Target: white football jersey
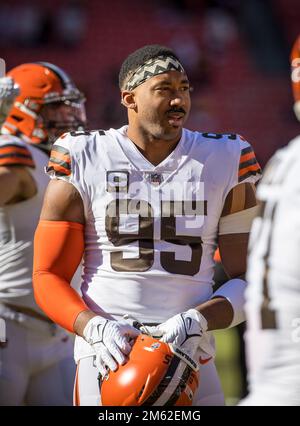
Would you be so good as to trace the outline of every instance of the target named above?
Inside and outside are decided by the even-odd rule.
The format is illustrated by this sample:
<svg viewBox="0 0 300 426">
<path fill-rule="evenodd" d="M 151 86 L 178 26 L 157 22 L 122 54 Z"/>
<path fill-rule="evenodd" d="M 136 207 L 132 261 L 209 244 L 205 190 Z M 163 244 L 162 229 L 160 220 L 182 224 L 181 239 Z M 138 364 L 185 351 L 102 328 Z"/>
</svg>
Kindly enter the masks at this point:
<svg viewBox="0 0 300 426">
<path fill-rule="evenodd" d="M 212 294 L 214 265 L 213 256 L 215 250 L 219 221 L 225 199 L 230 190 L 241 182 L 256 182 L 260 175 L 260 170 L 251 147 L 242 137 L 232 134 L 222 135 L 194 132 L 184 129 L 180 141 L 172 153 L 156 167 L 150 163 L 127 136 L 127 125 L 117 130 L 65 134 L 54 144 L 47 172 L 52 177 L 67 180 L 76 187 L 82 197 L 85 213 L 85 249 L 82 284 L 81 288 L 84 301 L 91 310 L 120 319 L 125 314 L 132 315 L 142 322 L 157 323 L 208 300 Z"/>
<path fill-rule="evenodd" d="M 50 179 L 45 174 L 44 169 L 47 164 L 49 157 L 39 149 L 26 143 L 19 138 L 12 135 L 0 135 L 0 166 L 23 166 L 27 167 L 37 185 L 37 192 L 35 196 L 29 199 L 14 204 L 6 205 L 0 209 L 0 302 L 5 302 L 20 306 L 30 307 L 39 310 L 33 298 L 32 281 L 33 241 L 33 236 L 38 223 L 45 189 Z"/>
<path fill-rule="evenodd" d="M 246 338 L 250 387 L 250 396 L 244 401 L 252 405 L 262 404 L 271 405 L 300 405 L 300 264 L 299 260 L 300 244 L 300 181 L 299 177 L 300 161 L 300 136 L 285 148 L 277 152 L 268 165 L 263 178 L 258 187 L 258 198 L 262 203 L 260 215 L 253 221 L 249 245 L 250 251 L 248 262 L 246 301 L 247 327 Z"/>
</svg>

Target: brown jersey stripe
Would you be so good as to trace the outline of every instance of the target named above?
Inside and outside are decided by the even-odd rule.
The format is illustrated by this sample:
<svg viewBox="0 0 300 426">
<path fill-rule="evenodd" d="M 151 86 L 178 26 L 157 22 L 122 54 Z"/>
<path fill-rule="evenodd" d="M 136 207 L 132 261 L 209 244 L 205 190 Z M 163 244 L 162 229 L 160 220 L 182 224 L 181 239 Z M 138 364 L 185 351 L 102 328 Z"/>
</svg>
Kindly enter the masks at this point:
<svg viewBox="0 0 300 426">
<path fill-rule="evenodd" d="M 15 153 L 24 154 L 30 157 L 31 157 L 31 153 L 29 151 L 26 147 L 20 147 L 13 145 L 9 145 L 11 146 L 5 145 L 7 146 L 0 147 L 0 156 L 6 154 L 13 154 Z"/>
<path fill-rule="evenodd" d="M 61 146 L 57 145 L 53 145 L 52 148 L 51 152 L 51 156 L 52 156 L 52 152 L 58 152 L 64 154 L 69 155 L 69 150 Z"/>
<path fill-rule="evenodd" d="M 70 164 L 61 160 L 53 158 L 52 156 L 49 161 L 49 165 L 51 161 L 52 164 L 55 164 L 64 168 L 67 170 L 71 171 L 71 167 Z"/>
<path fill-rule="evenodd" d="M 239 170 L 239 171 L 243 171 L 242 170 L 251 166 L 256 165 L 259 167 L 259 165 L 255 157 L 251 159 L 242 163 L 240 163 Z"/>
<path fill-rule="evenodd" d="M 246 167 L 243 167 L 245 168 L 239 170 L 239 176 L 242 176 L 249 171 L 259 171 L 260 173 L 261 169 L 259 165 L 256 160 L 256 162 L 255 163 Z"/>
<path fill-rule="evenodd" d="M 68 175 L 67 176 L 65 172 L 60 172 L 56 170 L 55 171 L 55 176 L 60 176 L 58 177 L 62 176 L 66 177 L 70 175 Z M 47 166 L 46 169 L 45 169 L 47 173 L 50 172 L 54 171 L 54 168 L 51 166 Z"/>
<path fill-rule="evenodd" d="M 47 171 L 53 170 L 62 174 L 67 176 L 71 175 L 71 170 L 62 166 L 62 165 L 54 163 L 55 162 L 49 161 L 47 169 Z"/>
<path fill-rule="evenodd" d="M 250 146 L 241 150 L 241 156 L 248 154 L 252 152 L 253 152 L 253 148 Z"/>
<path fill-rule="evenodd" d="M 240 164 L 249 160 L 253 158 L 255 158 L 255 154 L 253 151 L 249 153 L 241 156 L 240 159 Z"/>
<path fill-rule="evenodd" d="M 31 155 L 26 154 L 22 153 L 8 153 L 6 154 L 0 154 L 0 159 L 11 158 L 25 158 L 29 159 L 33 160 L 32 159 Z"/>
<path fill-rule="evenodd" d="M 35 168 L 35 165 L 33 159 L 28 157 L 14 156 L 10 156 L 6 157 L 4 155 L 1 159 L 0 157 L 0 166 L 26 166 L 30 167 Z"/>
<path fill-rule="evenodd" d="M 71 169 L 71 161 L 70 157 L 64 154 L 56 152 L 52 152 L 49 160 L 57 164 L 61 164 L 65 167 L 69 169 Z"/>
</svg>

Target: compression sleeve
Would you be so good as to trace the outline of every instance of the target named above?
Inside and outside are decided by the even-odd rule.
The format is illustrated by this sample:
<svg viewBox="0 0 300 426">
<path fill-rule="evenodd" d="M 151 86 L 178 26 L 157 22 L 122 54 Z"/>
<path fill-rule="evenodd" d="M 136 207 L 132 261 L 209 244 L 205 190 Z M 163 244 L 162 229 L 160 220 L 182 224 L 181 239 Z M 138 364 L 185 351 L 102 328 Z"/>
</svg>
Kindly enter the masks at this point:
<svg viewBox="0 0 300 426">
<path fill-rule="evenodd" d="M 88 310 L 88 308 L 80 296 L 70 285 L 73 276 L 82 258 L 84 247 L 84 240 L 83 225 L 75 222 L 59 221 L 51 221 L 41 220 L 35 232 L 34 247 L 33 284 L 35 298 L 36 302 L 46 314 L 50 318 L 56 323 L 69 331 L 74 332 L 74 323 L 78 315 L 82 312 Z"/>
</svg>

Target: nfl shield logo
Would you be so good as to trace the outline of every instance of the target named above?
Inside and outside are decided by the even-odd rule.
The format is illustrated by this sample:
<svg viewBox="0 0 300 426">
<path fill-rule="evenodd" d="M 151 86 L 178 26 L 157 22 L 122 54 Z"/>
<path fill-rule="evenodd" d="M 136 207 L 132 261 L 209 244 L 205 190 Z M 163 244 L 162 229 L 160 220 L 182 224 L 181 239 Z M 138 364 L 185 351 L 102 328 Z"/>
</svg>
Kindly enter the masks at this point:
<svg viewBox="0 0 300 426">
<path fill-rule="evenodd" d="M 161 184 L 163 180 L 163 176 L 161 174 L 157 173 L 151 173 L 149 177 L 149 178 L 151 184 L 156 185 L 156 186 Z"/>
</svg>

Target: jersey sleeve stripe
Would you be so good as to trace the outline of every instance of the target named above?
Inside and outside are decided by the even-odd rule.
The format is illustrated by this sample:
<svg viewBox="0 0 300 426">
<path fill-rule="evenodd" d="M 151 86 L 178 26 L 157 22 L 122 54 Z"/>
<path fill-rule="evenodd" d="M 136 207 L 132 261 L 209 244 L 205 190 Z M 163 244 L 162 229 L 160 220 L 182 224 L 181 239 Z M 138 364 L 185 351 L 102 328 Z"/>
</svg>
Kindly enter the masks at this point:
<svg viewBox="0 0 300 426">
<path fill-rule="evenodd" d="M 31 154 L 27 147 L 18 145 L 16 144 L 8 143 L 0 146 L 0 166 L 26 166 L 30 167 L 35 168 L 35 165 Z"/>
<path fill-rule="evenodd" d="M 252 152 L 254 153 L 253 148 L 250 146 L 247 147 L 241 150 L 241 157 Z"/>
<path fill-rule="evenodd" d="M 31 155 L 29 155 L 26 153 L 21 153 L 14 152 L 14 153 L 0 154 L 0 159 L 11 158 L 23 158 L 32 159 Z"/>
<path fill-rule="evenodd" d="M 53 162 L 58 162 L 60 161 L 65 163 L 69 163 L 70 165 L 71 161 L 70 156 L 68 154 L 64 154 L 60 152 L 56 151 L 52 151 L 51 154 L 50 160 L 55 161 Z"/>
<path fill-rule="evenodd" d="M 27 147 L 16 144 L 10 143 L 6 143 L 0 146 L 0 166 L 26 166 L 30 167 L 35 168 L 35 165 L 31 154 Z"/>
<path fill-rule="evenodd" d="M 11 155 L 7 156 L 6 155 L 1 157 L 0 158 L 0 166 L 25 166 L 33 168 L 35 168 L 35 165 L 33 160 L 31 157 Z"/>
<path fill-rule="evenodd" d="M 259 165 L 258 164 L 247 167 L 239 172 L 239 182 L 240 182 L 244 180 L 250 176 L 252 175 L 254 176 L 257 174 L 261 174 L 261 169 Z"/>
<path fill-rule="evenodd" d="M 253 158 L 255 158 L 255 154 L 253 151 L 247 154 L 241 155 L 240 160 L 240 164 L 249 160 Z"/>
<path fill-rule="evenodd" d="M 259 165 L 255 157 L 255 156 L 247 161 L 240 163 L 239 169 L 240 171 L 248 167 L 248 166 L 257 165 L 258 165 L 259 168 Z"/>
<path fill-rule="evenodd" d="M 52 155 L 52 152 L 56 152 L 64 154 L 69 156 L 69 150 L 59 145 L 53 145 L 51 152 Z"/>
<path fill-rule="evenodd" d="M 240 151 L 239 167 L 238 176 L 238 181 L 241 182 L 251 176 L 254 176 L 258 174 L 261 174 L 261 169 L 259 163 L 258 163 L 256 158 L 255 153 L 251 145 L 248 145 Z"/>
<path fill-rule="evenodd" d="M 31 155 L 27 148 L 25 147 L 19 147 L 15 145 L 6 145 L 2 147 L 0 147 L 0 156 L 7 154 L 13 154 L 17 153 L 26 155 L 29 157 L 31 157 Z"/>
<path fill-rule="evenodd" d="M 71 162 L 70 153 L 68 149 L 60 145 L 58 145 L 54 144 L 52 148 L 48 165 L 46 169 L 47 173 L 52 172 L 53 172 L 54 176 L 70 176 L 71 174 Z"/>
<path fill-rule="evenodd" d="M 250 171 L 261 171 L 261 169 L 259 165 L 256 160 L 256 162 L 255 163 L 243 168 L 244 169 L 240 169 L 239 174 L 239 176 L 241 176 L 247 172 Z"/>
<path fill-rule="evenodd" d="M 65 164 L 60 162 L 59 164 L 58 164 L 54 162 L 50 159 L 50 160 L 46 169 L 47 172 L 54 171 L 60 176 L 67 176 L 71 175 L 70 165 L 68 164 L 67 166 L 69 167 L 64 167 L 63 164 Z"/>
<path fill-rule="evenodd" d="M 49 161 L 49 165 L 51 163 L 53 166 L 54 164 L 64 168 L 65 169 L 71 172 L 71 168 L 70 163 L 62 161 L 62 160 L 51 157 Z"/>
</svg>

